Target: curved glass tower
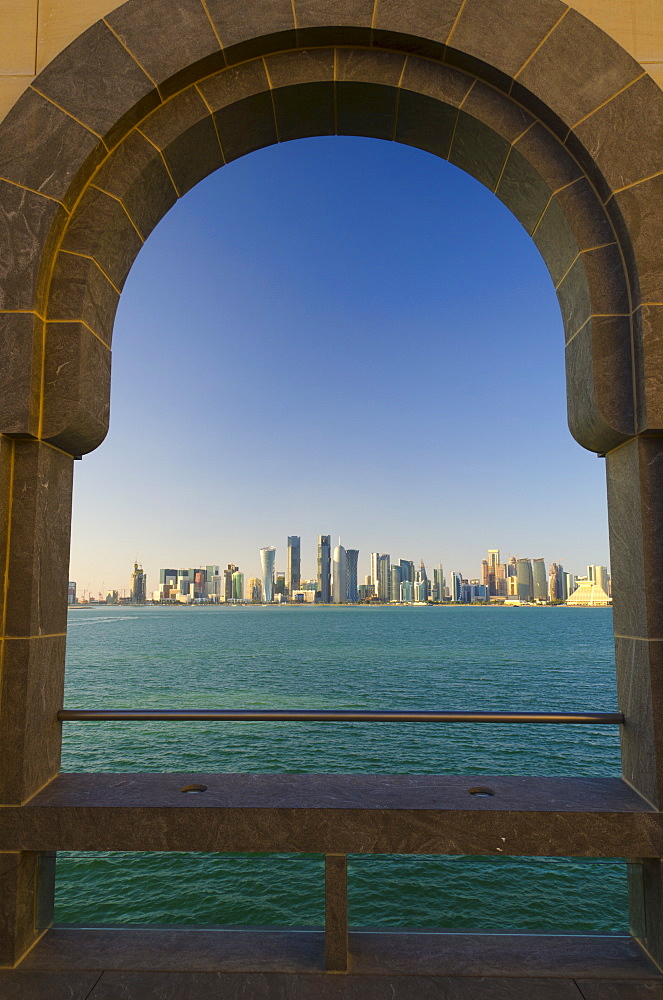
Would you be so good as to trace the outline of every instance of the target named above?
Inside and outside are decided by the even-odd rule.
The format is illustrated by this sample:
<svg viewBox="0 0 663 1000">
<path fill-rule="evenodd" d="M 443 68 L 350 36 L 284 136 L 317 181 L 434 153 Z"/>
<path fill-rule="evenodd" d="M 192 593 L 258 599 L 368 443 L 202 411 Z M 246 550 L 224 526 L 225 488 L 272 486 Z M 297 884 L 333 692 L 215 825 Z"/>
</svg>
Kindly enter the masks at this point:
<svg viewBox="0 0 663 1000">
<path fill-rule="evenodd" d="M 262 570 L 264 599 L 265 603 L 272 603 L 274 592 L 275 557 L 276 549 L 274 546 L 268 546 L 260 549 L 261 566 Z"/>
<path fill-rule="evenodd" d="M 340 543 L 335 548 L 333 552 L 332 585 L 332 599 L 333 603 L 346 603 L 347 597 L 348 582 L 346 552 L 345 548 Z"/>
</svg>

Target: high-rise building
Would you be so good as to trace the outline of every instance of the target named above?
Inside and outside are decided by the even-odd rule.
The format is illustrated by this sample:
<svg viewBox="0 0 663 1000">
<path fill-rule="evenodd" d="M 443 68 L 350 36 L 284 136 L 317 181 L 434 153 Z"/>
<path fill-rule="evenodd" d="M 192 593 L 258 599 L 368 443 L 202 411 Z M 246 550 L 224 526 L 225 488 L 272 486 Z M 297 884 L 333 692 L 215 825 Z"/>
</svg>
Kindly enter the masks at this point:
<svg viewBox="0 0 663 1000">
<path fill-rule="evenodd" d="M 350 603 L 355 603 L 359 600 L 357 571 L 358 569 L 358 560 L 359 550 L 353 549 L 346 549 L 347 575 L 347 601 Z"/>
<path fill-rule="evenodd" d="M 457 603 L 461 601 L 462 595 L 462 575 L 458 572 L 452 572 L 450 578 L 450 598 L 452 602 Z"/>
<path fill-rule="evenodd" d="M 131 581 L 131 604 L 144 604 L 146 600 L 146 575 L 139 564 L 135 561 Z"/>
<path fill-rule="evenodd" d="M 534 559 L 532 564 L 533 582 L 533 596 L 534 600 L 538 601 L 547 602 L 548 598 L 547 575 L 545 562 L 543 558 L 539 557 Z"/>
<path fill-rule="evenodd" d="M 330 603 L 331 599 L 331 541 L 329 535 L 318 535 L 317 560 L 317 586 L 318 600 L 323 603 Z"/>
<path fill-rule="evenodd" d="M 377 596 L 382 601 L 390 601 L 390 596 L 391 570 L 390 558 L 389 554 L 378 555 L 377 578 Z"/>
<path fill-rule="evenodd" d="M 260 549 L 261 567 L 262 571 L 264 602 L 270 604 L 273 600 L 274 594 L 274 583 L 275 561 L 276 548 L 273 546 L 268 546 Z"/>
<path fill-rule="evenodd" d="M 495 596 L 506 597 L 508 593 L 507 576 L 507 564 L 498 563 L 495 570 Z"/>
<path fill-rule="evenodd" d="M 76 591 L 77 585 L 75 581 L 68 581 L 68 604 L 75 604 L 77 600 Z"/>
<path fill-rule="evenodd" d="M 375 593 L 377 596 L 378 586 L 378 568 L 379 552 L 371 552 L 371 577 L 370 581 L 374 588 Z"/>
<path fill-rule="evenodd" d="M 277 572 L 274 593 L 282 599 L 285 600 L 286 596 L 286 574 L 283 572 Z"/>
<path fill-rule="evenodd" d="M 607 595 L 609 590 L 609 578 L 608 571 L 606 566 L 593 565 L 587 567 L 587 576 L 589 581 L 595 584 L 603 590 Z"/>
<path fill-rule="evenodd" d="M 334 548 L 333 555 L 332 590 L 332 600 L 334 604 L 346 603 L 347 599 L 347 591 L 348 587 L 346 550 L 340 543 Z"/>
<path fill-rule="evenodd" d="M 507 565 L 507 571 L 506 575 L 508 579 L 508 577 L 517 576 L 517 561 L 515 557 L 511 556 Z"/>
<path fill-rule="evenodd" d="M 525 602 L 530 602 L 533 598 L 533 574 L 531 560 L 527 558 L 519 558 L 517 561 L 517 588 L 518 600 Z"/>
<path fill-rule="evenodd" d="M 563 568 L 560 564 L 552 563 L 550 567 L 548 590 L 548 594 L 550 602 L 555 602 L 563 600 Z"/>
<path fill-rule="evenodd" d="M 408 580 L 401 581 L 400 590 L 400 601 L 403 603 L 412 603 L 414 599 L 413 582 Z"/>
<path fill-rule="evenodd" d="M 232 581 L 233 587 L 233 600 L 244 600 L 244 574 L 238 570 L 233 573 Z"/>
<path fill-rule="evenodd" d="M 247 598 L 253 603 L 262 603 L 263 599 L 263 590 L 261 578 L 250 578 L 248 583 L 247 592 Z"/>
<path fill-rule="evenodd" d="M 233 598 L 233 589 L 232 578 L 234 573 L 240 568 L 233 564 L 228 564 L 227 569 L 223 571 L 224 583 L 224 597 L 225 601 L 231 601 Z"/>
<path fill-rule="evenodd" d="M 400 587 L 402 582 L 400 565 L 393 564 L 391 567 L 390 576 L 390 597 L 392 601 L 399 601 L 400 597 Z"/>
<path fill-rule="evenodd" d="M 445 598 L 445 587 L 444 582 L 443 567 L 441 563 L 433 569 L 433 582 L 432 597 L 435 602 L 442 603 Z"/>
<path fill-rule="evenodd" d="M 401 577 L 402 582 L 407 582 L 414 583 L 415 577 L 415 571 L 414 562 L 409 560 L 404 560 L 400 559 Z"/>
<path fill-rule="evenodd" d="M 290 595 L 295 591 L 300 589 L 301 573 L 301 540 L 300 536 L 288 536 L 287 541 L 287 588 Z"/>
</svg>

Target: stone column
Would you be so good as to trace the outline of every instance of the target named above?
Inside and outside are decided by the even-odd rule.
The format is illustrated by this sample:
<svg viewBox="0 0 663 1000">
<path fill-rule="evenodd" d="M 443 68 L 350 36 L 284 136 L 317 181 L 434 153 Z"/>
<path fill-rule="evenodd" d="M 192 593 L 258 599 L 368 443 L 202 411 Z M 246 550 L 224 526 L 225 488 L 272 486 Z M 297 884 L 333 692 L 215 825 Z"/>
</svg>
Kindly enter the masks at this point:
<svg viewBox="0 0 663 1000">
<path fill-rule="evenodd" d="M 56 716 L 63 700 L 73 458 L 69 455 L 37 440 L 0 438 L 0 555 L 2 570 L 2 611 L 0 713 L 0 805 L 22 805 L 58 774 L 60 763 L 61 729 Z M 0 965 L 14 965 L 42 933 L 37 927 L 39 855 L 30 851 L 0 855 Z M 49 900 L 40 900 L 41 913 L 49 910 Z"/>
<path fill-rule="evenodd" d="M 633 438 L 606 455 L 611 562 L 614 600 L 614 624 L 619 707 L 626 719 L 622 731 L 622 777 L 659 810 L 663 803 L 663 435 L 652 434 Z M 642 942 L 659 966 L 663 968 L 663 871 L 661 859 L 640 859 L 640 866 L 631 867 L 629 887 L 632 932 Z"/>
</svg>

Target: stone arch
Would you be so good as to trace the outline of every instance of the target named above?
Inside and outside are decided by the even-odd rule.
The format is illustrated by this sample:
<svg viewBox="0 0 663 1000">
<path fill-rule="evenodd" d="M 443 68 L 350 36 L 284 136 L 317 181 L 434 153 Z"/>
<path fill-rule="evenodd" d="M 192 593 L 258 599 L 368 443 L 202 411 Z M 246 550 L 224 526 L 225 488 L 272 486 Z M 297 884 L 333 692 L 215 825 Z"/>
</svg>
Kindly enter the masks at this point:
<svg viewBox="0 0 663 1000">
<path fill-rule="evenodd" d="M 0 341 L 3 351 L 0 464 L 5 474 L 1 543 L 5 565 L 3 680 L 0 705 L 0 801 L 21 804 L 58 773 L 60 734 L 55 718 L 62 701 L 72 458 L 95 448 L 107 433 L 112 321 L 124 279 L 144 240 L 163 213 L 197 181 L 229 160 L 267 144 L 310 135 L 346 133 L 407 142 L 449 159 L 489 186 L 518 217 L 540 248 L 556 286 L 565 323 L 570 424 L 577 439 L 588 449 L 608 454 L 609 501 L 620 705 L 627 719 L 623 732 L 624 776 L 657 807 L 663 795 L 663 698 L 659 679 L 663 670 L 663 489 L 663 257 L 656 230 L 663 206 L 663 94 L 631 56 L 587 19 L 558 0 L 430 0 L 412 5 L 393 0 L 130 0 L 82 34 L 41 72 L 0 125 Z M 657 913 L 663 905 L 659 861 L 645 888 Z"/>
</svg>

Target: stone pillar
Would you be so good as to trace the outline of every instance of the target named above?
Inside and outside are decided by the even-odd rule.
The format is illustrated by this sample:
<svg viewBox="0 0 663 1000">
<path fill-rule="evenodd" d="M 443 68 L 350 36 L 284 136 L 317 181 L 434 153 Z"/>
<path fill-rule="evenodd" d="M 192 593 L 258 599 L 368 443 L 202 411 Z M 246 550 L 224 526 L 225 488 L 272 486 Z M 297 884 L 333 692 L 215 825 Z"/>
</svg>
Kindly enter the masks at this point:
<svg viewBox="0 0 663 1000">
<path fill-rule="evenodd" d="M 663 435 L 635 437 L 606 455 L 611 562 L 614 600 L 614 624 L 619 708 L 625 715 L 625 724 L 622 728 L 622 777 L 659 810 L 663 803 Z M 632 932 L 642 942 L 659 966 L 663 968 L 663 869 L 661 859 L 639 859 L 641 864 L 631 867 L 629 890 Z"/>
<path fill-rule="evenodd" d="M 2 683 L 0 689 L 0 804 L 16 806 L 24 803 L 59 773 L 61 729 L 56 717 L 63 701 L 73 457 L 40 441 L 0 437 L 0 564 L 2 568 Z M 0 855 L 0 965 L 14 965 L 39 937 L 37 911 L 49 912 L 49 900 L 37 901 L 40 856 L 30 851 Z"/>
</svg>

